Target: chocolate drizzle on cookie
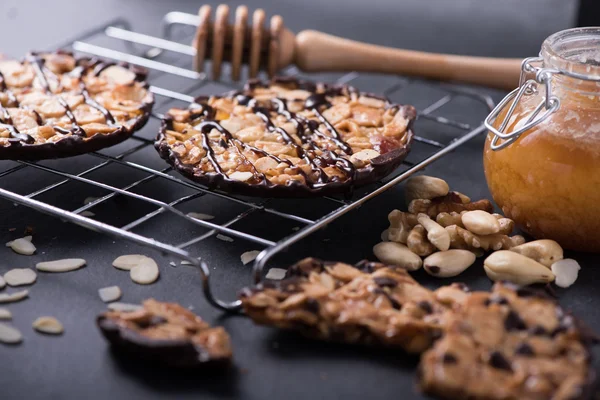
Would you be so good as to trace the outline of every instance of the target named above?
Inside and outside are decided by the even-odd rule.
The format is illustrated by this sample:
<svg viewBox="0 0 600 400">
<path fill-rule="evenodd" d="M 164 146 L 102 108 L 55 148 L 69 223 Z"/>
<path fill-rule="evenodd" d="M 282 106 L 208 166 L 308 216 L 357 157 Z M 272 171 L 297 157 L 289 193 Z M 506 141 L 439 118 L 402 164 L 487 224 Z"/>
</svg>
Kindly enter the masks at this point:
<svg viewBox="0 0 600 400">
<path fill-rule="evenodd" d="M 294 187 L 305 186 L 308 192 L 315 193 L 329 187 L 340 186 L 352 188 L 357 181 L 362 181 L 365 173 L 349 159 L 355 153 L 335 127 L 322 113 L 332 105 L 329 99 L 335 96 L 362 96 L 358 90 L 345 86 L 317 85 L 291 79 L 276 79 L 270 83 L 255 81 L 248 82 L 243 91 L 229 93 L 222 97 L 198 98 L 189 108 L 190 113 L 184 123 L 194 124 L 193 128 L 201 133 L 203 150 L 212 170 L 201 170 L 195 161 L 190 163 L 180 158 L 166 141 L 167 131 L 174 131 L 175 118 L 168 116 L 164 119 L 160 134 L 155 145 L 160 154 L 184 174 L 195 180 L 219 187 L 244 185 L 271 189 L 275 187 L 288 186 L 287 191 Z M 266 131 L 279 136 L 281 143 L 289 146 L 300 160 L 311 169 L 303 169 L 290 160 L 236 138 L 236 134 L 229 131 L 221 124 L 218 114 L 208 102 L 217 99 L 228 99 L 236 106 L 245 107 L 262 120 Z M 413 107 L 406 106 L 401 108 L 375 96 L 361 94 L 365 97 L 377 99 L 386 105 L 383 109 L 403 113 L 408 122 L 404 139 L 391 149 L 391 155 L 379 155 L 381 167 L 399 164 L 408 150 L 412 137 L 410 129 L 415 116 Z M 302 177 L 303 182 L 291 179 L 285 185 L 273 183 L 265 174 L 258 171 L 250 160 L 243 154 L 244 150 L 275 160 L 279 164 L 287 164 L 290 174 Z M 215 145 L 239 155 L 240 165 L 250 166 L 243 169 L 252 173 L 252 178 L 243 182 L 231 178 L 215 155 Z M 279 84 L 311 93 L 304 99 L 287 99 L 275 94 L 270 99 L 256 98 L 254 91 L 260 88 L 267 88 L 273 84 Z M 276 124 L 273 118 L 281 117 L 295 127 L 295 136 Z M 222 135 L 220 140 L 210 139 L 209 134 L 214 128 Z M 297 107 L 301 101 L 301 113 L 290 111 L 290 101 Z M 325 169 L 333 169 L 338 172 L 328 174 Z M 369 165 L 367 169 L 375 169 Z M 189 130 L 183 133 L 189 135 Z"/>
</svg>

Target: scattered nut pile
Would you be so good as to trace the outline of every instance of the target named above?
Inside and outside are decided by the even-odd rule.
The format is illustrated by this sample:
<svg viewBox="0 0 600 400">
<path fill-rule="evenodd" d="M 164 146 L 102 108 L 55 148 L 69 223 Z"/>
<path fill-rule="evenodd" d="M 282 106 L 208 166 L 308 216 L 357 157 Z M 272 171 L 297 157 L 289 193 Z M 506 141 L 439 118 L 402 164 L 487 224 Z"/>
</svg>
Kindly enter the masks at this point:
<svg viewBox="0 0 600 400">
<path fill-rule="evenodd" d="M 554 240 L 538 240 L 527 243 L 522 235 L 511 235 L 515 227 L 514 221 L 499 214 L 493 213 L 492 203 L 486 199 L 474 201 L 462 193 L 451 191 L 446 181 L 435 177 L 421 175 L 409 179 L 405 185 L 405 194 L 408 205 L 408 211 L 393 210 L 388 216 L 390 227 L 381 234 L 382 242 L 375 245 L 373 249 L 374 255 L 383 263 L 397 265 L 413 272 L 423 267 L 429 275 L 442 278 L 457 276 L 475 263 L 476 257 L 492 252 L 484 261 L 484 269 L 488 277 L 494 281 L 506 280 L 523 285 L 554 282 L 557 286 L 568 287 L 575 282 L 580 266 L 575 260 L 563 259 L 563 248 Z"/>
</svg>

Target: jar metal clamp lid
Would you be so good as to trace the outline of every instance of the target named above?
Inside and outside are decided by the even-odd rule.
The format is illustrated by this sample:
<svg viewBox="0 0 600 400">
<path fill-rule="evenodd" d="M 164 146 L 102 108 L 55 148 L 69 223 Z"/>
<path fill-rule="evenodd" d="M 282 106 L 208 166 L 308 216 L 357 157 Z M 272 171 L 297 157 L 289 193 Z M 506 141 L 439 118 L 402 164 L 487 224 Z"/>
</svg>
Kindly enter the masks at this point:
<svg viewBox="0 0 600 400">
<path fill-rule="evenodd" d="M 524 59 L 522 63 L 519 87 L 511 92 L 494 108 L 485 121 L 485 126 L 493 135 L 490 145 L 491 149 L 495 151 L 505 148 L 514 142 L 525 132 L 545 121 L 548 117 L 559 109 L 561 101 L 552 91 L 552 80 L 555 75 L 561 75 L 580 80 L 600 82 L 600 75 L 587 73 L 585 69 L 571 68 L 574 62 L 580 66 L 586 64 L 585 60 L 573 60 L 570 54 L 565 56 L 566 50 L 558 51 L 554 48 L 558 45 L 568 47 L 571 43 L 575 43 L 579 40 L 588 40 L 592 38 L 596 47 L 600 41 L 600 28 L 574 28 L 555 33 L 546 39 L 539 56 Z M 545 86 L 545 96 L 524 123 L 512 132 L 505 132 L 508 124 L 523 96 L 528 96 L 538 93 L 541 86 Z M 503 120 L 497 125 L 497 118 L 509 103 L 510 106 Z M 548 57 L 553 60 L 548 64 Z M 527 79 L 528 76 L 533 78 Z"/>
</svg>

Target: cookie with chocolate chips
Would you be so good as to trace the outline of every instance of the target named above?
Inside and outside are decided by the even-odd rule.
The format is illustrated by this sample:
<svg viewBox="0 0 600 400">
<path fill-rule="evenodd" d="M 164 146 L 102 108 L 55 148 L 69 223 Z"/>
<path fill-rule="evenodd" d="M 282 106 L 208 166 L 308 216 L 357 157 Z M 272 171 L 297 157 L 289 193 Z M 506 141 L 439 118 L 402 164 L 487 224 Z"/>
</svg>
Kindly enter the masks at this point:
<svg viewBox="0 0 600 400">
<path fill-rule="evenodd" d="M 109 311 L 102 314 L 97 318 L 97 324 L 106 339 L 115 347 L 141 358 L 164 365 L 179 367 L 193 367 L 205 365 L 218 366 L 226 366 L 231 362 L 232 352 L 229 334 L 221 327 L 211 327 L 199 317 L 187 309 L 175 303 L 165 303 L 151 299 L 144 301 L 143 306 L 140 310 L 131 312 Z"/>
<path fill-rule="evenodd" d="M 148 119 L 154 100 L 145 81 L 146 70 L 125 64 L 116 64 L 91 58 L 77 58 L 68 52 L 59 51 L 52 53 L 29 53 L 23 61 L 9 60 L 0 60 L 0 159 L 35 160 L 66 157 L 90 152 L 114 145 L 128 138 L 135 131 L 143 126 Z"/>
<path fill-rule="evenodd" d="M 397 105 L 377 96 L 362 93 L 349 86 L 335 86 L 278 77 L 270 82 L 250 81 L 242 91 L 208 98 L 200 98 L 186 109 L 171 109 L 164 120 L 155 146 L 161 156 L 183 175 L 199 183 L 230 192 L 263 197 L 303 197 L 345 192 L 355 187 L 376 181 L 391 173 L 405 158 L 410 148 L 413 136 L 412 127 L 416 114 L 414 107 Z"/>
<path fill-rule="evenodd" d="M 440 336 L 444 322 L 453 308 L 461 302 L 466 292 L 464 287 L 453 286 L 440 295 L 421 286 L 403 269 L 391 267 L 378 263 L 363 262 L 354 266 L 339 262 L 325 262 L 312 258 L 307 258 L 289 268 L 286 277 L 280 281 L 266 281 L 255 287 L 242 290 L 241 297 L 242 305 L 246 314 L 256 323 L 300 332 L 309 337 L 332 341 L 397 347 L 411 353 L 419 353 L 431 346 L 434 340 Z"/>
<path fill-rule="evenodd" d="M 595 374 L 590 364 L 589 337 L 585 330 L 552 299 L 543 294 L 527 288 L 518 288 L 510 284 L 497 283 L 491 292 L 473 292 L 448 318 L 444 336 L 436 342 L 433 348 L 422 355 L 419 371 L 419 385 L 424 392 L 446 399 L 500 400 L 536 400 L 543 399 L 564 400 L 585 399 L 590 397 L 590 387 Z"/>
</svg>

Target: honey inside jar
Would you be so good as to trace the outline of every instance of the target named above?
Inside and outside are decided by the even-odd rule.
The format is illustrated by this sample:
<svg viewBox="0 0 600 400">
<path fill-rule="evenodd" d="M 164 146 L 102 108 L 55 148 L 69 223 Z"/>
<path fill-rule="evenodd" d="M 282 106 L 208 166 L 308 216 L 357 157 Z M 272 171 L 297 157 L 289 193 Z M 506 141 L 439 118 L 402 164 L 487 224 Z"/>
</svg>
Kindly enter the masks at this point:
<svg viewBox="0 0 600 400">
<path fill-rule="evenodd" d="M 560 102 L 557 110 L 553 112 L 540 124 L 526 131 L 514 142 L 501 149 L 493 150 L 491 144 L 494 134 L 489 132 L 484 151 L 484 165 L 487 182 L 494 199 L 506 215 L 514 220 L 527 232 L 536 238 L 548 238 L 556 240 L 564 247 L 570 249 L 596 252 L 600 251 L 600 155 L 600 28 L 578 28 L 557 33 L 547 39 L 542 47 L 543 68 L 552 69 L 551 92 Z M 544 85 L 539 85 L 536 92 L 522 97 L 509 118 L 504 133 L 513 132 L 525 126 L 535 109 L 545 100 L 546 92 Z M 511 103 L 509 103 L 496 118 L 493 126 L 498 129 L 507 116 Z"/>
</svg>

